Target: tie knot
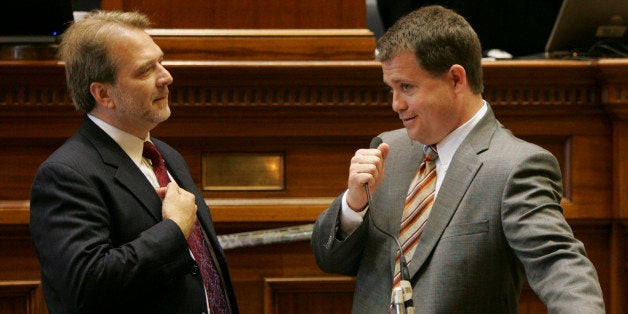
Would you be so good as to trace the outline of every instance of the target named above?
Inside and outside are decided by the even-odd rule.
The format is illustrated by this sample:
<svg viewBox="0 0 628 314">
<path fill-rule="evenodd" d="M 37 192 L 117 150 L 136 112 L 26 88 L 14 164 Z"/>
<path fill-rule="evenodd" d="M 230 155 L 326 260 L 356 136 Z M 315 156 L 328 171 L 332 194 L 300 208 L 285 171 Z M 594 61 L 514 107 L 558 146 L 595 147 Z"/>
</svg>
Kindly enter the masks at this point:
<svg viewBox="0 0 628 314">
<path fill-rule="evenodd" d="M 426 162 L 432 161 L 438 159 L 438 153 L 435 145 L 425 145 L 423 148 L 423 149 L 425 156 L 424 158 Z"/>
<path fill-rule="evenodd" d="M 151 160 L 153 170 L 157 179 L 159 186 L 163 187 L 167 186 L 170 181 L 164 161 L 161 155 L 155 146 L 155 145 L 150 142 L 146 141 L 144 144 L 143 152 L 143 156 Z"/>
<path fill-rule="evenodd" d="M 145 141 L 144 143 L 142 155 L 147 158 L 151 160 L 151 161 L 154 167 L 155 166 L 162 163 L 163 161 L 161 160 L 163 160 L 161 155 L 153 143 L 149 142 L 150 141 Z"/>
</svg>

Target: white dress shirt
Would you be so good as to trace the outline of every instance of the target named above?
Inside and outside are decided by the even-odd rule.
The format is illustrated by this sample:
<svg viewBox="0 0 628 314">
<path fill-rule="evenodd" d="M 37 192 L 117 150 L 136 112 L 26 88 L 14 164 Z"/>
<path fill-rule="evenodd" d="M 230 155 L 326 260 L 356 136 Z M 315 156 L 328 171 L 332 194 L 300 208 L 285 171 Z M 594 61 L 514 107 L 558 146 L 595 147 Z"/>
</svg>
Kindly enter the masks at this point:
<svg viewBox="0 0 628 314">
<path fill-rule="evenodd" d="M 436 162 L 436 175 L 437 177 L 435 191 L 435 199 L 437 196 L 441 185 L 453 156 L 462 142 L 486 113 L 488 108 L 486 101 L 483 101 L 483 105 L 472 118 L 446 136 L 442 141 L 436 144 L 436 148 L 438 152 L 438 158 Z M 351 209 L 346 201 L 347 191 L 345 191 L 342 200 L 342 207 L 340 219 L 340 227 L 343 236 L 347 236 L 357 229 L 362 222 L 365 215 L 368 209 L 368 206 L 360 212 L 356 212 Z"/>
<path fill-rule="evenodd" d="M 150 161 L 142 155 L 143 149 L 143 144 L 145 141 L 149 141 L 150 133 L 146 139 L 141 139 L 129 133 L 123 131 L 107 123 L 92 115 L 87 116 L 117 143 L 133 161 L 139 168 L 149 181 L 155 188 L 160 187 Z"/>
</svg>

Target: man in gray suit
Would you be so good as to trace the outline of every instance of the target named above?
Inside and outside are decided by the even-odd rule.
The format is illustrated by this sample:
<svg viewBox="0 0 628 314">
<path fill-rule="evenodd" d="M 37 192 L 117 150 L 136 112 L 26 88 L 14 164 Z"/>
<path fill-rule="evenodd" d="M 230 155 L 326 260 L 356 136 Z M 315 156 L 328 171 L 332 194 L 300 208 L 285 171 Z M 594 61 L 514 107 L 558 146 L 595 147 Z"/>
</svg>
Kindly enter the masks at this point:
<svg viewBox="0 0 628 314">
<path fill-rule="evenodd" d="M 347 190 L 322 213 L 315 225 L 311 244 L 319 266 L 326 272 L 357 276 L 353 307 L 353 313 L 387 313 L 391 307 L 394 270 L 399 251 L 396 242 L 381 231 L 398 237 L 408 188 L 424 156 L 424 146 L 428 145 L 437 151 L 435 188 L 433 202 L 414 252 L 405 257 L 409 260 L 407 280 L 412 288 L 411 299 L 417 313 L 517 313 L 520 291 L 526 279 L 551 313 L 604 313 L 604 303 L 596 272 L 586 255 L 583 244 L 575 238 L 562 213 L 561 201 L 562 187 L 560 169 L 555 157 L 544 149 L 516 138 L 496 120 L 489 104 L 482 99 L 481 47 L 476 34 L 462 16 L 440 6 L 427 6 L 419 9 L 402 18 L 378 41 L 376 55 L 382 65 L 384 82 L 392 91 L 392 107 L 406 128 L 379 134 L 383 142 L 376 148 L 358 150 L 351 161 Z M 370 203 L 366 191 L 373 193 Z"/>
</svg>

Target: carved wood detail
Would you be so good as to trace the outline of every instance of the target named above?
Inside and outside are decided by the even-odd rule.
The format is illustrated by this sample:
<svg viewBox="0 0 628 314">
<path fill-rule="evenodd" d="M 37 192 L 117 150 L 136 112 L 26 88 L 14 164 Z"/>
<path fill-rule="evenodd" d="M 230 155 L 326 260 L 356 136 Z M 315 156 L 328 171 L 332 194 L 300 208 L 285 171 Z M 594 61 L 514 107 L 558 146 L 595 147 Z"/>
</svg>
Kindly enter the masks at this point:
<svg viewBox="0 0 628 314">
<path fill-rule="evenodd" d="M 347 164 L 354 150 L 365 146 L 376 133 L 402 126 L 389 106 L 389 96 L 381 82 L 381 69 L 377 62 L 364 60 L 248 61 L 220 60 L 216 61 L 168 60 L 165 64 L 174 77 L 171 96 L 173 117 L 151 132 L 175 146 L 187 160 L 195 180 L 200 183 L 200 157 L 203 152 L 283 152 L 286 157 L 286 190 L 271 192 L 203 192 L 211 207 L 219 234 L 266 229 L 313 222 L 330 201 L 345 188 Z M 626 146 L 628 142 L 626 61 L 575 62 L 546 60 L 489 62 L 483 64 L 487 98 L 501 122 L 519 136 L 547 148 L 559 159 L 564 176 L 565 196 L 563 203 L 565 214 L 598 270 L 610 313 L 623 313 L 626 309 L 624 298 L 628 279 L 627 172 Z M 39 281 L 39 268 L 30 240 L 28 228 L 28 200 L 32 178 L 39 164 L 79 127 L 82 118 L 73 108 L 65 87 L 63 65 L 55 61 L 14 62 L 0 61 L 0 137 L 4 148 L 0 152 L 0 170 L 6 179 L 0 185 L 0 281 Z M 264 278 L 278 278 L 273 289 L 280 291 L 289 286 L 288 277 L 325 277 L 313 260 L 309 243 L 301 242 L 226 251 L 244 314 L 264 311 Z M 539 300 L 528 290 L 522 297 L 522 312 L 539 308 Z M 281 294 L 295 303 L 309 292 Z M 251 268 L 250 260 L 258 262 Z"/>
</svg>

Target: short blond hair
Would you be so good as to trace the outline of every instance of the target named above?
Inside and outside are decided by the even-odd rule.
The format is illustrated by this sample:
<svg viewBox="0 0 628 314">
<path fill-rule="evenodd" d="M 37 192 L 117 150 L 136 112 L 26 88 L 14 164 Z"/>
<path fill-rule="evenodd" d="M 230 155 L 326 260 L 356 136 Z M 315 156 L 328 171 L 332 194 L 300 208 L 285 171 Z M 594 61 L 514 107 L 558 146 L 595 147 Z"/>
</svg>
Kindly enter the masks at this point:
<svg viewBox="0 0 628 314">
<path fill-rule="evenodd" d="M 67 86 L 77 111 L 90 112 L 95 106 L 96 102 L 90 92 L 91 82 L 115 83 L 117 74 L 116 62 L 108 48 L 108 43 L 112 37 L 116 35 L 120 28 L 127 29 L 139 29 L 144 30 L 152 24 L 146 15 L 136 12 L 100 11 L 94 11 L 85 17 L 73 23 L 62 35 L 59 50 L 59 57 L 65 64 Z"/>
</svg>

